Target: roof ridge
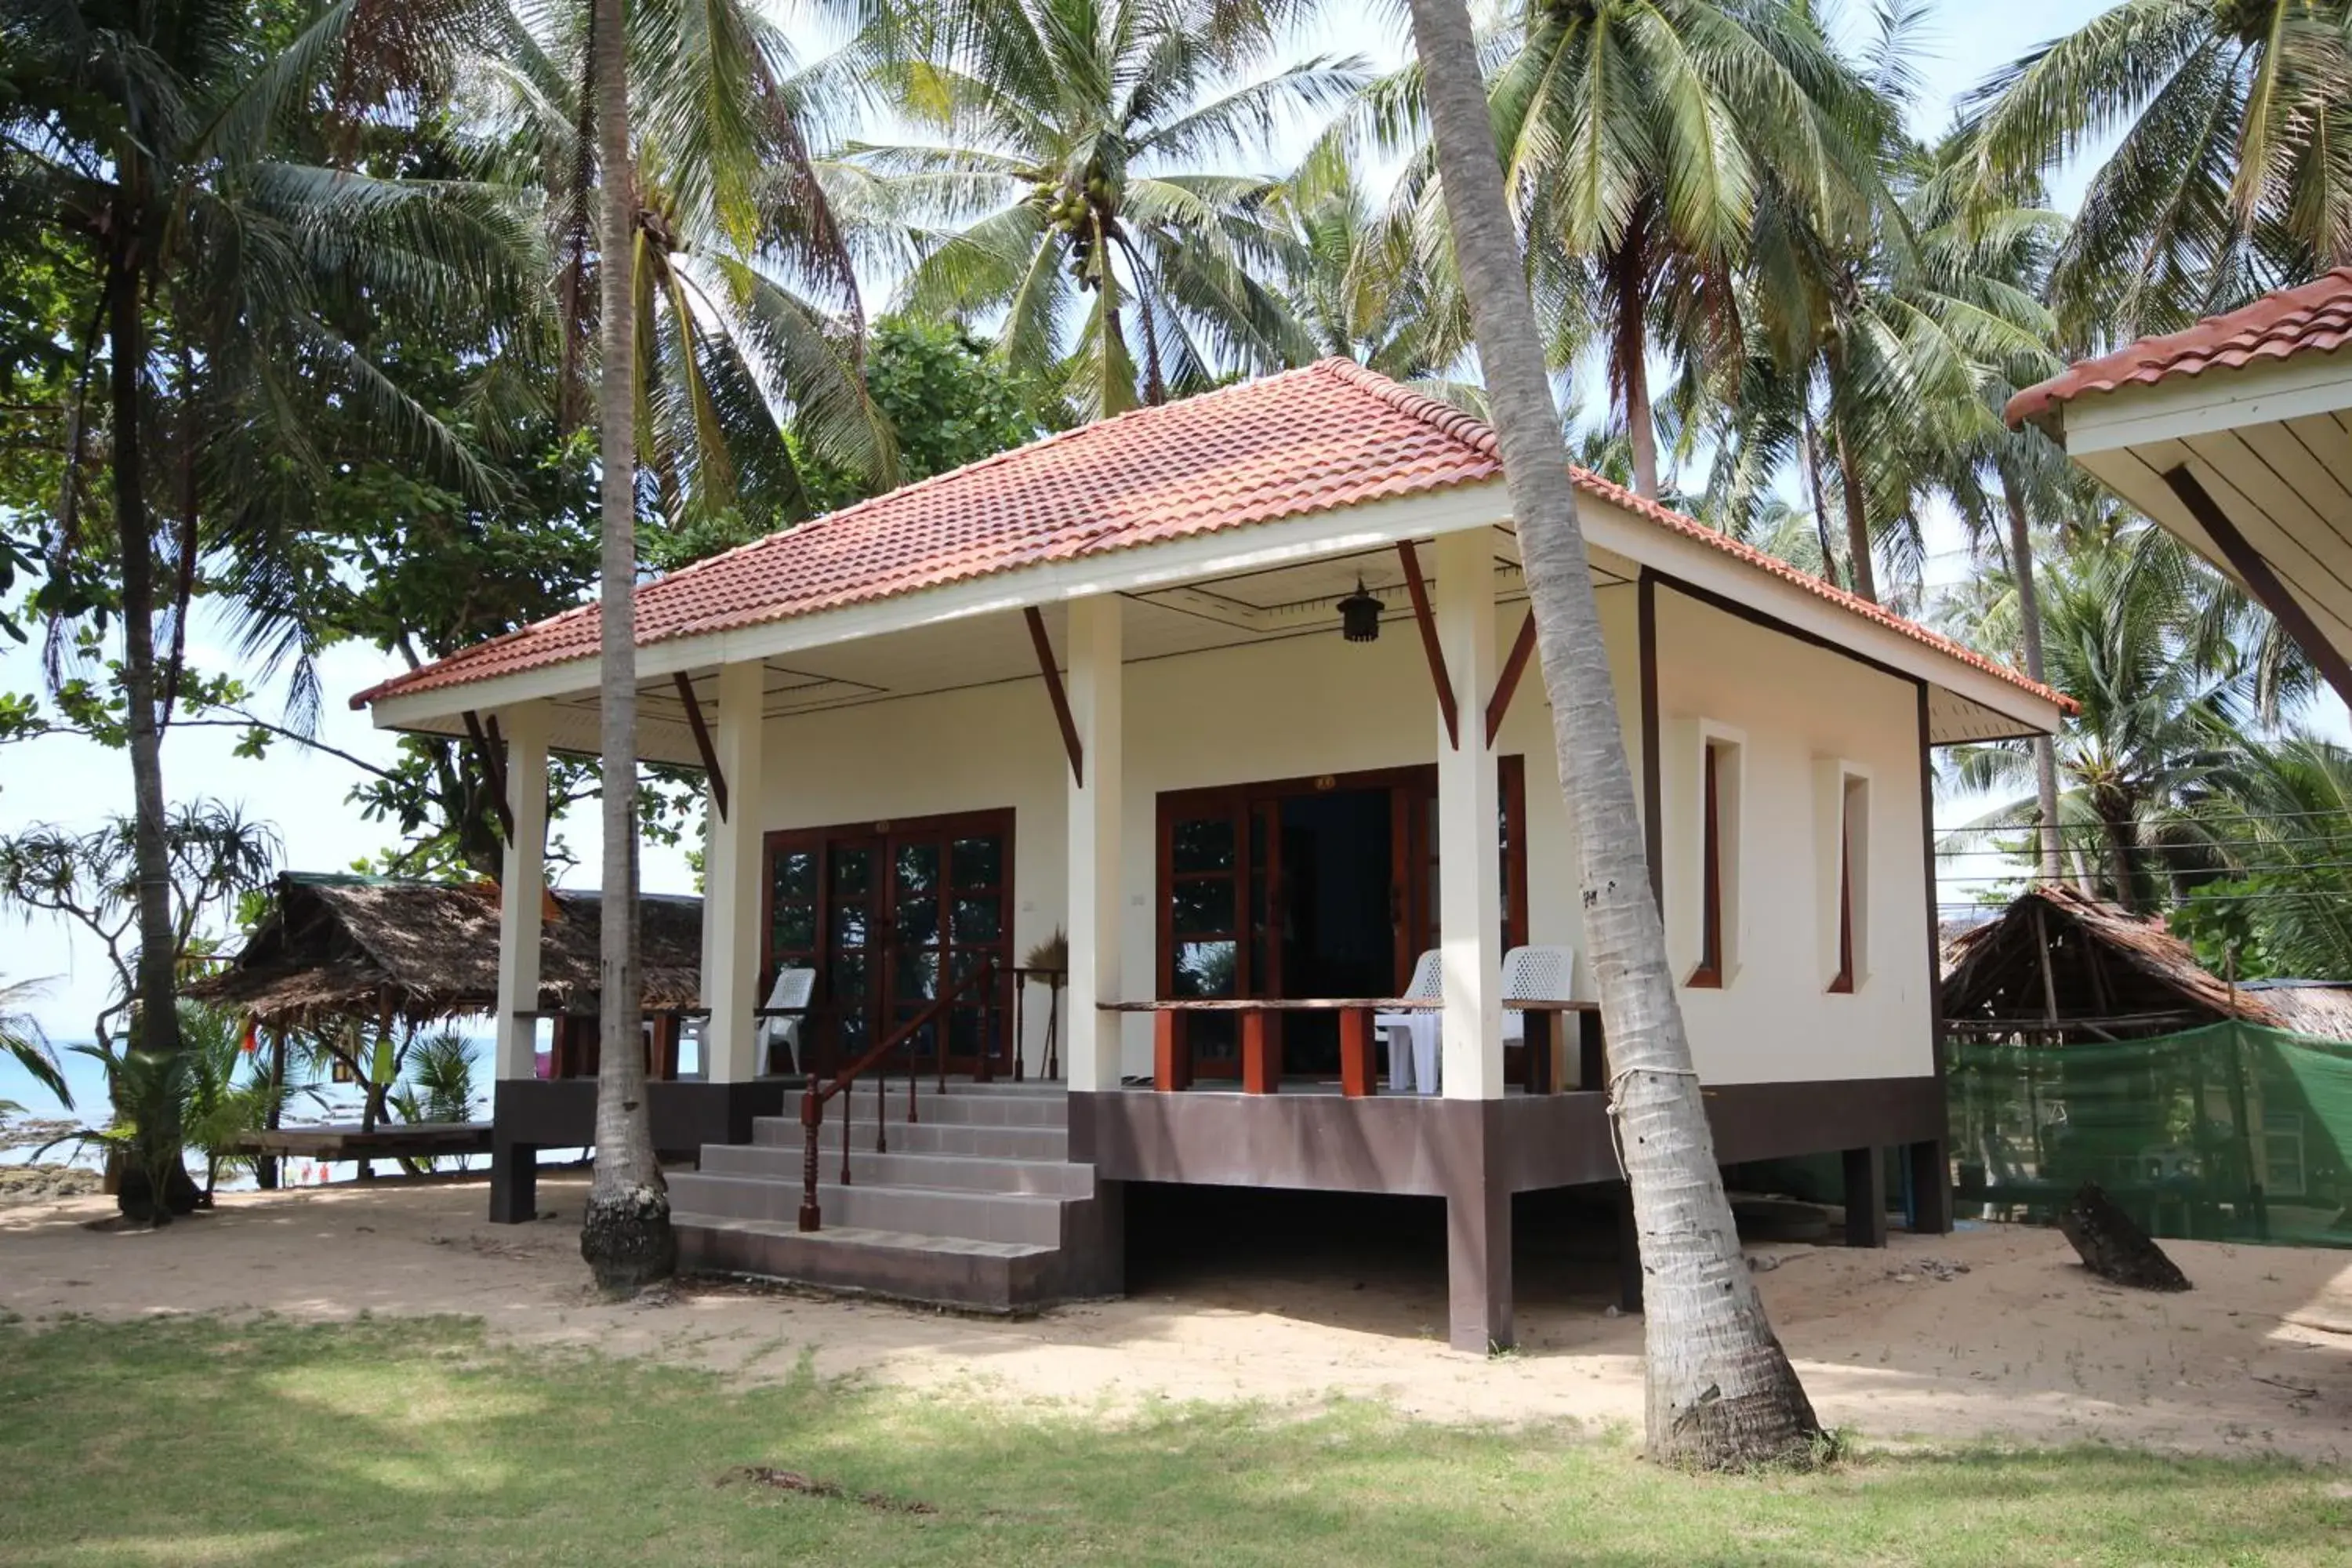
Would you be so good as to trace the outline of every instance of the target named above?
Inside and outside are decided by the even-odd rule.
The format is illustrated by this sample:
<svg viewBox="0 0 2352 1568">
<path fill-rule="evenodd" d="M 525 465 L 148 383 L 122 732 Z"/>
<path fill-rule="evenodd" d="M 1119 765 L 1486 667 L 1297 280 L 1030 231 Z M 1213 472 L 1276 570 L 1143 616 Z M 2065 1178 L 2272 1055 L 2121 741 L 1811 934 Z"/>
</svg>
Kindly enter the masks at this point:
<svg viewBox="0 0 2352 1568">
<path fill-rule="evenodd" d="M 1493 427 L 1477 416 L 1345 356 L 1328 356 L 1309 365 L 1307 370 L 1326 373 L 1473 448 L 1484 457 L 1499 458 L 1499 438 Z"/>
</svg>

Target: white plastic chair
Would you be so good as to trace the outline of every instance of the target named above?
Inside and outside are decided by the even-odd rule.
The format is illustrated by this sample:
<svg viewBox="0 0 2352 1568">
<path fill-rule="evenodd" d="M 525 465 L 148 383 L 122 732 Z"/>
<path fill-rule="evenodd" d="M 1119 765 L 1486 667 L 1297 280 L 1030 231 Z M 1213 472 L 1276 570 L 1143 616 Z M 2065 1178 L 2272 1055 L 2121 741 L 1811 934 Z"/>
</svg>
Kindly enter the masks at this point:
<svg viewBox="0 0 2352 1568">
<path fill-rule="evenodd" d="M 1566 946 L 1530 946 L 1510 949 L 1505 955 L 1502 978 L 1504 1000 L 1541 1000 L 1566 1001 L 1573 998 L 1573 952 Z M 1503 1014 L 1503 1037 L 1506 1043 L 1523 1043 L 1526 1036 L 1526 1012 L 1507 1007 Z"/>
<path fill-rule="evenodd" d="M 804 1016 L 797 1014 L 788 1016 L 767 1016 L 759 1020 L 758 1038 L 768 1072 L 775 1073 L 775 1047 L 784 1047 L 788 1065 L 782 1071 L 797 1071 Z M 765 1006 L 769 1009 L 806 1009 L 811 1000 L 817 973 L 814 969 L 787 967 L 780 970 Z"/>
<path fill-rule="evenodd" d="M 1387 1037 L 1390 1051 L 1391 1092 L 1438 1093 L 1438 1015 L 1433 1009 L 1377 1013 L 1373 1023 Z M 1430 950 L 1419 954 L 1410 984 L 1400 999 L 1437 1001 L 1443 996 L 1443 963 L 1440 951 Z"/>
<path fill-rule="evenodd" d="M 1507 1005 L 1502 1012 L 1502 1037 L 1506 1045 L 1527 1043 L 1528 1013 L 1507 1005 L 1512 1000 L 1564 1001 L 1573 999 L 1573 952 L 1566 946 L 1528 946 L 1508 950 L 1504 958 L 1502 995 Z M 1549 1040 L 1556 1053 L 1564 1038 L 1569 1014 L 1553 1014 Z M 1560 1079 L 1556 1076 L 1551 1079 L 1557 1088 Z"/>
</svg>

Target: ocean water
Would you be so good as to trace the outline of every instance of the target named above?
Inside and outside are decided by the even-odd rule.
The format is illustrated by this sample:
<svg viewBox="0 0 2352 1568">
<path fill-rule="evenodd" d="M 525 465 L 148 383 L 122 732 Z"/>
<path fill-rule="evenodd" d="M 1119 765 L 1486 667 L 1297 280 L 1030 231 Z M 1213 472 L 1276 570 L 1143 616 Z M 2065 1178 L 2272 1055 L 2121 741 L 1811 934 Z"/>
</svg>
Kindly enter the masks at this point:
<svg viewBox="0 0 2352 1568">
<path fill-rule="evenodd" d="M 15 1100 L 26 1119 L 71 1121 L 86 1127 L 103 1127 L 112 1115 L 102 1063 L 68 1048 L 71 1042 L 56 1043 L 73 1102 L 69 1110 L 10 1057 L 0 1056 L 0 1100 Z M 284 1125 L 358 1121 L 363 1102 L 360 1085 L 323 1082 L 290 1090 L 281 1120 Z M 493 1077 L 493 1039 L 488 1034 L 465 1033 L 474 1068 L 473 1119 L 487 1119 Z M 355 1178 L 355 1163 L 289 1160 L 281 1174 L 287 1184 L 311 1184 Z M 59 1144 L 40 1156 L 44 1163 L 79 1164 L 97 1169 L 103 1162 L 97 1146 Z M 222 1191 L 250 1189 L 255 1184 L 249 1172 L 224 1172 L 218 1184 Z M 32 1163 L 38 1146 L 0 1150 L 0 1164 Z M 444 1161 L 438 1168 L 487 1168 L 487 1157 L 468 1157 L 462 1162 Z M 202 1158 L 191 1154 L 190 1170 L 202 1181 Z M 378 1162 L 380 1173 L 389 1163 Z"/>
</svg>

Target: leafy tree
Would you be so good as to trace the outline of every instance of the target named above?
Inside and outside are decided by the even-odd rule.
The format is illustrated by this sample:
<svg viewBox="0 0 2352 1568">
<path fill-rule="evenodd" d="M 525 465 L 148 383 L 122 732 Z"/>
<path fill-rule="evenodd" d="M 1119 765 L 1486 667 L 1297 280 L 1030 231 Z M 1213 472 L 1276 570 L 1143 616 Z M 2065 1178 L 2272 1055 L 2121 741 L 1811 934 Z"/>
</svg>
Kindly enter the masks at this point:
<svg viewBox="0 0 2352 1568">
<path fill-rule="evenodd" d="M 40 981 L 0 982 L 0 1053 L 7 1056 L 69 1110 L 74 1103 L 59 1058 L 36 1018 L 25 1008 L 46 988 Z M 11 1101 L 0 1101 L 0 1111 L 18 1113 L 24 1109 Z"/>
<path fill-rule="evenodd" d="M 101 828 L 78 833 L 37 824 L 0 838 L 0 912 L 57 920 L 95 939 L 110 970 L 113 988 L 92 1021 L 92 1044 L 75 1047 L 107 1064 L 110 1100 L 121 1122 L 111 1146 L 124 1152 L 131 1168 L 118 1200 L 124 1214 L 158 1222 L 193 1207 L 198 1196 L 182 1164 L 185 1093 L 196 1068 L 179 1048 L 177 1023 L 160 1047 L 146 1026 L 152 1015 L 139 1003 L 146 942 L 138 878 L 140 825 L 120 816 Z M 265 884 L 281 850 L 276 833 L 217 802 L 199 801 L 175 809 L 166 819 L 163 833 L 170 921 L 161 957 L 176 976 L 206 952 L 244 897 Z"/>
<path fill-rule="evenodd" d="M 1643 862 L 1638 814 L 1582 533 L 1505 184 L 1469 18 L 1459 0 L 1411 0 L 1413 29 L 1456 262 L 1473 317 L 1537 626 L 1538 657 L 1554 716 L 1561 784 L 1580 854 L 1585 923 L 1611 1044 L 1610 1111 L 1621 1131 L 1644 1269 L 1648 1449 L 1655 1457 L 1703 1467 L 1808 1462 L 1815 1454 L 1820 1424 L 1768 1321 L 1738 1245 L 1666 956 L 1664 929 Z"/>
<path fill-rule="evenodd" d="M 867 391 L 895 437 L 900 483 L 929 478 L 1019 446 L 1073 422 L 1071 414 L 1041 378 L 1011 367 L 997 346 L 966 326 L 907 315 L 889 315 L 877 320 L 868 337 L 865 356 Z M 869 476 L 808 463 L 812 494 L 827 510 L 881 492 Z"/>
<path fill-rule="evenodd" d="M 2243 978 L 2289 977 L 2352 982 L 2352 752 L 2315 738 L 2297 735 L 2275 744 L 2251 743 L 2218 778 L 2216 794 L 2191 812 L 2220 848 L 2228 875 L 2195 887 L 2172 915 L 2174 927 L 2196 944 L 2200 960 L 2218 973 L 2231 966 Z"/>
<path fill-rule="evenodd" d="M 2352 132 L 2352 14 L 2342 0 L 2126 0 L 2067 35 L 2040 46 L 1990 79 L 1968 101 L 1982 167 L 1989 175 L 2041 175 L 2113 134 L 2120 138 L 2095 175 L 2051 275 L 2052 292 L 2072 341 L 2124 340 L 2170 330 L 2352 258 L 2352 164 L 2341 152 Z"/>
<path fill-rule="evenodd" d="M 939 144 L 850 146 L 851 170 L 866 180 L 861 205 L 875 219 L 913 218 L 918 257 L 900 290 L 907 309 L 961 320 L 1002 310 L 1003 352 L 1018 370 L 1055 376 L 1074 404 L 1090 414 L 1108 414 L 1206 388 L 1229 366 L 1265 371 L 1304 362 L 1313 350 L 1273 279 L 1295 258 L 1296 243 L 1274 210 L 1279 182 L 1202 163 L 1262 143 L 1289 117 L 1333 109 L 1364 79 L 1357 62 L 1321 57 L 1267 70 L 1292 8 L 1258 0 L 977 0 L 957 6 L 896 5 L 867 31 L 858 52 L 871 90 L 916 129 L 939 135 Z"/>
<path fill-rule="evenodd" d="M 478 301 L 517 281 L 504 209 L 462 181 L 410 184 L 328 166 L 329 142 L 359 139 L 366 98 L 432 76 L 429 30 L 415 17 L 340 3 L 309 14 L 280 5 L 256 12 L 195 0 L 126 8 L 114 0 L 10 1 L 0 6 L 0 208 L 58 239 L 92 303 L 76 353 L 58 447 L 64 468 L 48 587 L 121 626 L 119 679 L 135 805 L 131 834 L 143 1041 L 163 1056 L 173 1050 L 172 850 L 160 742 L 173 707 L 200 561 L 215 546 L 255 560 L 288 525 L 316 458 L 301 434 L 305 416 L 335 398 L 366 408 L 420 460 L 467 470 L 465 450 L 370 364 L 345 329 L 368 299 L 400 293 L 429 310 Z M 83 526 L 85 500 L 108 504 L 113 527 L 102 545 Z"/>
</svg>

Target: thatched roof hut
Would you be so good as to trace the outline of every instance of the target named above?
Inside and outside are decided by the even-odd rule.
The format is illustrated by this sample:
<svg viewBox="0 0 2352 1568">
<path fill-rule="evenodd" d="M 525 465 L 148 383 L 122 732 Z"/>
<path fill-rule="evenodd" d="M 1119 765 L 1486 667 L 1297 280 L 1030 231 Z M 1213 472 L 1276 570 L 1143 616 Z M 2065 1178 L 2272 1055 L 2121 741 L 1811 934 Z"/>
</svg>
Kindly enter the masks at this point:
<svg viewBox="0 0 2352 1568">
<path fill-rule="evenodd" d="M 2143 1038 L 2228 1019 L 2276 1027 L 2288 1026 L 2260 991 L 2232 986 L 2200 964 L 2191 948 L 2159 920 L 2137 915 L 2061 884 L 2037 884 L 2020 895 L 1999 918 L 1955 935 L 1947 945 L 1942 996 L 1946 1023 L 1954 1033 L 1981 1037 L 2022 1034 L 2051 1043 Z"/>
<path fill-rule="evenodd" d="M 275 889 L 275 906 L 229 967 L 189 988 L 198 998 L 250 1014 L 268 1026 L 306 1026 L 351 1017 L 375 1018 L 385 1009 L 412 1023 L 496 1008 L 500 897 L 495 884 L 454 885 L 355 876 L 285 873 Z M 542 923 L 541 1008 L 551 1012 L 593 1013 L 599 982 L 601 895 L 593 891 L 552 890 Z M 645 895 L 640 900 L 640 950 L 645 1008 L 653 1011 L 699 1006 L 701 904 L 698 899 Z"/>
</svg>

